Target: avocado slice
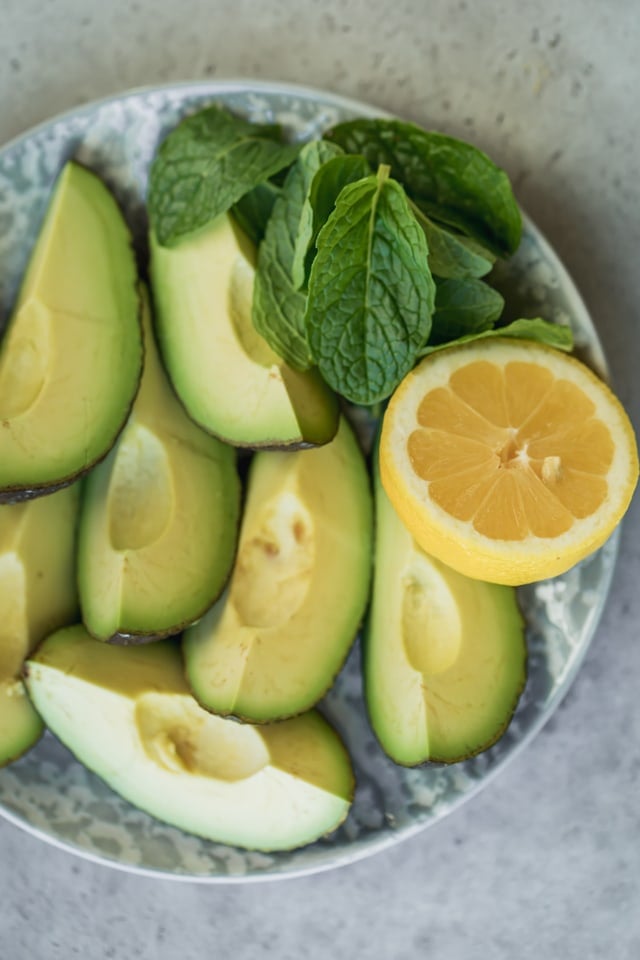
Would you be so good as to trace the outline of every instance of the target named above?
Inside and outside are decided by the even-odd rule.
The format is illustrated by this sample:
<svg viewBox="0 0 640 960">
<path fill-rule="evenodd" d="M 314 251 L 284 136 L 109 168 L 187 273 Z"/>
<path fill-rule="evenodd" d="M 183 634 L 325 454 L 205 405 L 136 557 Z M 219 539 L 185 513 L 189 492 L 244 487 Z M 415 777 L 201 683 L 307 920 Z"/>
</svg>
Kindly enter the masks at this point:
<svg viewBox="0 0 640 960">
<path fill-rule="evenodd" d="M 334 437 L 338 422 L 338 402 L 316 370 L 299 373 L 278 357 L 253 327 L 252 304 L 256 257 L 255 247 L 230 214 L 223 214 L 206 227 L 168 248 L 160 245 L 153 234 L 150 238 L 152 287 L 162 356 L 175 389 L 190 416 L 206 430 L 238 447 L 275 448 L 322 444 Z"/>
<path fill-rule="evenodd" d="M 86 477 L 79 532 L 78 577 L 83 622 L 96 638 L 125 643 L 140 642 L 179 632 L 186 625 L 199 618 L 220 595 L 230 572 L 235 552 L 240 508 L 240 487 L 233 448 L 212 437 L 191 421 L 175 396 L 162 367 L 155 344 L 148 298 L 143 288 L 143 322 L 145 338 L 145 363 L 139 392 L 125 428 L 107 458 Z"/>
<path fill-rule="evenodd" d="M 16 504 L 0 506 L 0 767 L 24 754 L 39 738 L 43 729 L 42 722 L 27 696 L 21 677 L 23 662 L 33 648 L 47 633 L 75 619 L 77 614 L 77 596 L 75 584 L 75 543 L 76 521 L 79 498 L 79 487 L 76 483 L 48 496 Z"/>
<path fill-rule="evenodd" d="M 33 702 L 50 730 L 88 767 L 134 805 L 178 828 L 216 841 L 259 850 L 290 849 L 312 841 L 337 827 L 347 814 L 353 793 L 353 776 L 348 755 L 334 729 L 316 712 L 273 726 L 257 728 L 213 716 L 199 706 L 189 692 L 183 674 L 179 648 L 170 640 L 139 647 L 118 647 L 101 643 L 90 637 L 81 625 L 61 630 L 46 639 L 26 664 L 26 683 Z"/>
<path fill-rule="evenodd" d="M 385 493 L 376 470 L 374 482 L 376 517 L 375 571 L 371 606 L 365 637 L 363 664 L 366 702 L 373 730 L 386 753 L 397 763 L 412 766 L 428 761 L 451 763 L 470 757 L 492 746 L 508 726 L 526 680 L 526 648 L 524 626 L 513 588 L 472 580 L 450 569 L 421 550 L 399 519 Z"/>
<path fill-rule="evenodd" d="M 138 315 L 137 272 L 129 233 L 116 202 L 99 178 L 75 162 L 68 162 L 60 174 L 25 275 L 19 297 L 0 346 L 0 501 L 23 499 L 49 492 L 81 476 L 106 454 L 124 424 L 137 389 L 142 365 L 142 339 Z"/>
<path fill-rule="evenodd" d="M 249 474 L 247 496 L 236 560 L 228 590 L 206 616 L 183 635 L 183 651 L 187 677 L 196 698 L 210 711 L 255 722 L 266 722 L 301 713 L 321 699 L 343 664 L 363 616 L 369 594 L 372 533 L 372 505 L 367 471 L 362 453 L 347 420 L 342 418 L 336 438 L 323 447 L 295 452 L 261 452 L 255 455 Z"/>
</svg>

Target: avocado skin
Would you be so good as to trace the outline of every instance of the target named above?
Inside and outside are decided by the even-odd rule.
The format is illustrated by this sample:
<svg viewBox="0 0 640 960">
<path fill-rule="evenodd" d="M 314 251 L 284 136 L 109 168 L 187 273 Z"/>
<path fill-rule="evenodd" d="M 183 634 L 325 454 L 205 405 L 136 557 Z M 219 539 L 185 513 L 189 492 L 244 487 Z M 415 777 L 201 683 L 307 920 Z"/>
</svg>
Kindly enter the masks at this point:
<svg viewBox="0 0 640 960">
<path fill-rule="evenodd" d="M 115 645 L 128 646 L 142 645 L 148 643 L 161 639 L 168 638 L 181 632 L 185 625 L 181 625 L 176 630 L 145 634 L 146 633 L 131 633 L 117 632 L 113 634 L 104 641 Z M 98 640 L 104 638 L 94 637 Z"/>
<path fill-rule="evenodd" d="M 219 598 L 226 588 L 231 572 L 230 570 L 227 579 L 213 599 L 194 617 L 168 629 L 154 632 L 133 632 L 117 631 L 107 638 L 97 636 L 91 632 L 85 623 L 85 629 L 95 639 L 118 646 L 138 646 L 162 640 L 180 636 L 182 632 L 202 618 Z"/>
<path fill-rule="evenodd" d="M 76 471 L 49 483 L 35 484 L 11 484 L 0 488 L 0 505 L 18 503 L 54 493 L 76 482 L 88 473 L 107 456 L 126 425 L 140 386 L 144 364 L 144 342 L 142 324 L 142 304 L 138 279 L 136 270 L 133 287 L 137 303 L 137 342 L 136 346 L 139 357 L 137 376 L 133 389 L 126 405 L 122 412 L 122 418 L 108 444 L 99 455 Z M 70 159 L 65 166 L 78 168 L 99 182 L 109 193 L 120 214 L 127 233 L 127 243 L 134 267 L 136 263 L 136 253 L 131 232 L 125 220 L 119 205 L 100 176 L 86 165 L 75 159 Z M 0 345 L 8 328 L 7 324 L 0 332 Z M 0 420 L 0 428 L 9 425 L 7 421 Z"/>
<path fill-rule="evenodd" d="M 38 487 L 28 488 L 13 487 L 0 490 L 0 505 L 8 505 L 15 504 L 51 494 L 63 489 L 76 481 L 81 474 L 60 481 L 55 484 Z"/>
<path fill-rule="evenodd" d="M 256 451 L 275 452 L 293 452 L 314 449 L 331 442 L 335 436 L 335 432 L 333 436 L 329 436 L 325 439 L 314 443 L 303 440 L 298 441 L 294 440 L 289 442 L 277 441 L 270 441 L 258 442 L 250 444 L 241 442 L 234 442 L 234 448 L 248 452 Z M 228 439 L 221 435 L 209 430 L 203 424 L 199 424 L 201 428 L 217 439 L 223 442 L 229 443 Z M 336 431 L 337 433 L 338 420 L 336 420 Z"/>
</svg>

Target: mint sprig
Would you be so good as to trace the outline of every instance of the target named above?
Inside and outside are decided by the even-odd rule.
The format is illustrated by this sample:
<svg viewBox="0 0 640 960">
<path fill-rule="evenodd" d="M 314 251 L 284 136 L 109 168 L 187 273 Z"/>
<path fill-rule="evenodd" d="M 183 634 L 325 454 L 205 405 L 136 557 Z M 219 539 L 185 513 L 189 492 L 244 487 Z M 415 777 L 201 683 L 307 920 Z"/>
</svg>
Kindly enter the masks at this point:
<svg viewBox="0 0 640 960">
<path fill-rule="evenodd" d="M 329 218 L 317 237 L 317 252 L 310 274 L 306 320 L 307 334 L 311 351 L 323 377 L 331 387 L 352 402 L 370 405 L 388 397 L 401 379 L 412 367 L 429 334 L 435 294 L 435 284 L 428 269 L 426 237 L 412 215 L 402 187 L 389 177 L 389 168 L 382 166 L 377 173 L 344 187 Z"/>
<path fill-rule="evenodd" d="M 467 334 L 443 343 L 428 345 L 420 351 L 420 356 L 425 356 L 439 350 L 455 345 L 461 344 L 480 339 L 500 337 L 512 338 L 529 340 L 548 345 L 556 349 L 569 352 L 573 349 L 573 335 L 569 327 L 549 322 L 541 318 L 520 318 L 504 326 Z"/>
<path fill-rule="evenodd" d="M 317 172 L 323 164 L 341 152 L 336 145 L 316 140 L 305 145 L 288 174 L 279 197 L 275 201 L 259 251 L 254 291 L 252 314 L 254 326 L 276 352 L 293 367 L 300 370 L 308 369 L 313 363 L 307 340 L 305 325 L 306 297 L 306 264 L 313 233 L 313 210 L 310 200 L 311 185 Z"/>
<path fill-rule="evenodd" d="M 521 238 L 522 220 L 507 174 L 484 153 L 473 145 L 438 132 L 424 130 L 415 124 L 393 119 L 373 119 L 364 118 L 338 124 L 324 136 L 341 146 L 346 153 L 363 154 L 374 170 L 380 164 L 390 165 L 392 175 L 403 185 L 408 195 L 427 216 L 440 223 L 452 226 L 499 256 L 508 257 L 517 249 Z"/>
<path fill-rule="evenodd" d="M 492 328 L 501 316 L 504 306 L 504 300 L 501 294 L 488 284 L 476 278 L 468 277 L 463 279 L 453 278 L 437 281 L 435 307 L 429 344 L 448 342 L 461 336 L 480 333 Z"/>
<path fill-rule="evenodd" d="M 199 229 L 227 210 L 254 187 L 291 163 L 299 152 L 299 145 L 283 143 L 273 137 L 278 128 L 257 125 L 237 117 L 221 107 L 213 106 L 184 119 L 161 144 L 151 167 L 148 206 L 152 228 L 161 246 L 171 246 L 187 235 Z"/>
<path fill-rule="evenodd" d="M 398 120 L 358 119 L 335 126 L 324 138 L 303 145 L 284 143 L 278 126 L 254 124 L 215 105 L 185 119 L 162 143 L 151 169 L 149 196 L 151 226 L 161 244 L 172 245 L 229 209 L 259 248 L 252 313 L 255 328 L 287 364 L 302 371 L 316 364 L 328 385 L 352 402 L 371 406 L 387 398 L 420 357 L 448 345 L 493 336 L 525 337 L 568 351 L 573 347 L 570 329 L 536 318 L 499 326 L 504 302 L 489 277 L 496 257 L 509 257 L 518 247 L 523 222 L 506 173 L 472 144 Z"/>
</svg>

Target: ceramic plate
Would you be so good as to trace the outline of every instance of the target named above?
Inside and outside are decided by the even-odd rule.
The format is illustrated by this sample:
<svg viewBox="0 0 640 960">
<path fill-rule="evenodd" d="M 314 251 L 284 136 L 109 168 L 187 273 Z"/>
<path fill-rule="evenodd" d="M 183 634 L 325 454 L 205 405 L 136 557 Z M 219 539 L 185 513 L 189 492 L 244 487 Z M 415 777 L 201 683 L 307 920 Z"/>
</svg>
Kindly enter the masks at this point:
<svg viewBox="0 0 640 960">
<path fill-rule="evenodd" d="M 519 596 L 528 627 L 529 675 L 526 689 L 508 731 L 494 747 L 470 761 L 449 767 L 434 765 L 416 769 L 399 768 L 384 756 L 369 728 L 362 700 L 358 643 L 322 708 L 342 734 L 353 758 L 358 783 L 354 804 L 346 823 L 330 837 L 298 851 L 272 854 L 249 853 L 184 834 L 134 809 L 75 761 L 71 754 L 49 734 L 23 759 L 0 772 L 0 810 L 8 820 L 46 840 L 83 856 L 125 869 L 156 875 L 222 882 L 275 878 L 314 872 L 350 862 L 392 845 L 434 824 L 482 788 L 534 735 L 555 710 L 575 676 L 597 624 L 610 583 L 617 543 L 616 535 L 599 552 L 562 577 L 520 589 Z M 113 189 L 141 243 L 145 233 L 144 199 L 149 165 L 159 141 L 185 113 L 210 102 L 220 102 L 257 122 L 280 122 L 297 138 L 310 138 L 334 123 L 354 116 L 381 115 L 382 111 L 329 94 L 297 87 L 245 81 L 172 86 L 136 91 L 83 107 L 44 124 L 0 149 L 0 316 L 6 320 L 57 173 L 70 156 L 99 172 Z M 527 219 L 520 252 L 500 271 L 499 284 L 505 290 L 511 315 L 540 316 L 572 326 L 580 355 L 603 374 L 606 370 L 601 348 L 581 298 L 560 262 L 533 224 Z"/>
</svg>

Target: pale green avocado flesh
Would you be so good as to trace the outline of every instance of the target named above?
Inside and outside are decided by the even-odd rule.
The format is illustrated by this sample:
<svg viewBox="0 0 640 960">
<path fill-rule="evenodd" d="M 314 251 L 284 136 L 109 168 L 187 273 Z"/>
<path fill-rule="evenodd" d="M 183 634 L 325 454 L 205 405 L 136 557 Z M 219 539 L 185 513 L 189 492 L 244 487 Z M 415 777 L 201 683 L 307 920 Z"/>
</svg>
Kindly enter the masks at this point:
<svg viewBox="0 0 640 960">
<path fill-rule="evenodd" d="M 27 663 L 26 682 L 29 694 L 48 728 L 85 764 L 132 804 L 181 829 L 216 841 L 259 850 L 289 849 L 306 844 L 335 829 L 348 813 L 354 786 L 349 758 L 336 732 L 316 711 L 280 724 L 258 728 L 213 716 L 198 705 L 186 686 L 178 647 L 169 639 L 136 648 L 103 644 L 90 637 L 81 625 L 56 632 L 45 641 Z"/>
<path fill-rule="evenodd" d="M 468 579 L 428 555 L 419 548 L 394 511 L 377 476 L 374 485 L 376 505 L 376 536 L 373 595 L 365 639 L 364 668 L 366 701 L 372 726 L 383 749 L 396 763 L 413 766 L 426 761 L 456 762 L 476 754 L 494 744 L 509 724 L 526 680 L 526 648 L 524 628 L 513 588 Z"/>
<path fill-rule="evenodd" d="M 42 720 L 30 701 L 21 678 L 12 679 L 0 681 L 0 767 L 5 766 L 19 758 L 36 744 L 45 730 Z"/>
<path fill-rule="evenodd" d="M 254 247 L 229 214 L 224 214 L 205 228 L 170 247 L 162 247 L 152 233 L 150 241 L 152 283 L 161 352 L 173 386 L 191 417 L 209 432 L 237 446 L 275 448 L 327 443 L 335 434 L 338 421 L 337 399 L 314 370 L 300 373 L 283 362 L 255 330 L 251 316 L 256 254 Z"/>
<path fill-rule="evenodd" d="M 106 460 L 99 464 L 86 479 L 80 522 L 78 558 L 78 576 L 83 622 L 96 638 L 124 642 L 137 642 L 175 633 L 201 616 L 214 602 L 224 587 L 234 559 L 240 508 L 240 488 L 233 449 L 199 428 L 187 415 L 174 394 L 164 372 L 156 349 L 147 296 L 143 294 L 143 323 L 145 335 L 145 363 L 140 388 L 126 426 Z"/>
<path fill-rule="evenodd" d="M 300 713 L 316 703 L 331 685 L 352 644 L 367 603 L 370 580 L 372 529 L 372 509 L 368 477 L 364 459 L 349 424 L 343 418 L 335 439 L 323 447 L 295 452 L 261 452 L 255 455 L 249 477 L 247 497 L 235 564 L 228 589 L 207 615 L 184 635 L 183 646 L 187 678 L 197 699 L 209 710 L 255 722 L 265 722 Z"/>
<path fill-rule="evenodd" d="M 39 495 L 76 479 L 107 453 L 125 421 L 137 389 L 142 362 L 142 341 L 138 313 L 137 274 L 129 233 L 114 199 L 96 176 L 74 162 L 67 163 L 59 177 L 10 320 L 0 344 L 0 499 L 8 500 Z"/>
<path fill-rule="evenodd" d="M 47 633 L 75 619 L 77 614 L 77 599 L 75 583 L 75 536 L 79 489 L 76 483 L 48 496 L 17 504 L 0 506 L 0 766 L 10 762 L 24 753 L 38 740 L 43 728 L 42 722 L 27 696 L 20 676 L 24 660 Z"/>
</svg>

